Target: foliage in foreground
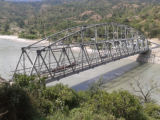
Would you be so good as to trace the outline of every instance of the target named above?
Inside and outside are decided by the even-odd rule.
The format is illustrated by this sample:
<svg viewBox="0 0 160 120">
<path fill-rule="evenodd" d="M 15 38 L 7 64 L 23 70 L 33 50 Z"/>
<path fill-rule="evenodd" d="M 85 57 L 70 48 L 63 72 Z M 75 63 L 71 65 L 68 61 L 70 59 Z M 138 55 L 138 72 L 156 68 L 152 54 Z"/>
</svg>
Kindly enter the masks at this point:
<svg viewBox="0 0 160 120">
<path fill-rule="evenodd" d="M 51 87 L 45 87 L 44 79 L 38 80 L 33 76 L 29 77 L 25 75 L 16 75 L 15 84 L 11 86 L 6 84 L 0 86 L 0 119 L 3 120 L 156 120 L 160 119 L 160 106 L 152 103 L 147 103 L 143 105 L 141 104 L 139 99 L 136 96 L 132 95 L 126 91 L 120 91 L 109 93 L 98 88 L 92 89 L 85 91 L 81 91 L 77 92 L 61 84 Z"/>
</svg>

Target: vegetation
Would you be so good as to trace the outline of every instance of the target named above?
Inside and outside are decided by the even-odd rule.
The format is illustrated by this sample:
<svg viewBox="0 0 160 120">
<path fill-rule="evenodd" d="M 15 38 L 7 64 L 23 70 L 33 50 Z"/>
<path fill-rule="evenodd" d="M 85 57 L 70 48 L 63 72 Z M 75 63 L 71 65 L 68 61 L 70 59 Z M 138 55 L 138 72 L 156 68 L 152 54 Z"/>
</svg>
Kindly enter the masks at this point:
<svg viewBox="0 0 160 120">
<path fill-rule="evenodd" d="M 109 93 L 100 88 L 101 82 L 90 87 L 90 89 L 86 91 L 76 91 L 61 84 L 58 84 L 52 87 L 46 87 L 44 78 L 39 80 L 35 76 L 15 75 L 14 84 L 10 85 L 6 83 L 0 84 L 0 119 L 3 120 L 156 120 L 160 119 L 160 106 L 154 103 L 150 99 L 150 95 L 155 86 L 145 93 L 140 84 L 137 84 L 138 88 L 138 92 L 143 93 L 143 105 L 140 98 L 131 94 L 126 91 L 116 91 Z M 28 3 L 24 2 L 8 2 L 4 0 L 0 0 L 0 34 L 16 34 L 20 37 L 32 39 L 37 39 L 48 35 L 69 27 L 94 23 L 105 22 L 116 22 L 126 24 L 136 28 L 149 37 L 160 37 L 160 12 L 158 11 L 160 7 L 160 2 L 157 0 L 80 0 L 41 0 L 41 2 L 32 2 Z"/>
<path fill-rule="evenodd" d="M 157 0 L 79 0 L 41 0 L 41 2 L 8 2 L 4 0 L 0 0 L 0 34 L 14 34 L 19 35 L 19 37 L 34 39 L 41 38 L 47 36 L 63 29 L 68 28 L 73 26 L 82 25 L 101 22 L 115 22 L 120 23 L 127 24 L 143 32 L 146 36 L 151 37 L 160 37 L 160 14 L 159 10 L 160 6 L 160 2 Z"/>
<path fill-rule="evenodd" d="M 100 89 L 99 85 L 101 84 L 93 85 L 88 91 L 81 91 L 77 92 L 61 84 L 57 84 L 56 86 L 50 87 L 45 87 L 44 79 L 37 80 L 35 76 L 17 75 L 15 77 L 15 81 L 14 85 L 4 84 L 0 86 L 0 119 L 3 120 L 156 120 L 160 119 L 160 106 L 153 103 L 149 103 L 141 104 L 139 99 L 135 96 L 126 91 L 120 91 L 109 93 Z"/>
</svg>

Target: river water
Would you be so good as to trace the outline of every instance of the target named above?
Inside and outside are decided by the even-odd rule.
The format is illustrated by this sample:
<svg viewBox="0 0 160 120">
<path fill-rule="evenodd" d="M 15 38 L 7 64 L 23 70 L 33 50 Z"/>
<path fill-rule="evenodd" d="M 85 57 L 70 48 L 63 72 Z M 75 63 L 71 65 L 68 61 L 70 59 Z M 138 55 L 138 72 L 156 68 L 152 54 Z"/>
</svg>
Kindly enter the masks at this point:
<svg viewBox="0 0 160 120">
<path fill-rule="evenodd" d="M 23 47 L 31 43 L 23 42 L 22 42 L 6 39 L 0 39 L 0 76 L 6 79 L 8 79 L 12 77 L 12 72 L 10 71 L 14 71 L 16 66 L 16 64 L 19 58 L 21 51 L 21 47 Z"/>
<path fill-rule="evenodd" d="M 50 86 L 59 83 L 63 83 L 76 90 L 83 90 L 88 89 L 89 86 L 94 82 L 99 80 L 100 78 L 103 79 L 105 89 L 110 92 L 111 91 L 119 89 L 123 89 L 128 90 L 133 92 L 132 88 L 134 84 L 136 87 L 136 82 L 137 80 L 141 81 L 143 88 L 144 86 L 144 91 L 145 90 L 147 86 L 148 88 L 152 85 L 156 83 L 158 85 L 160 82 L 160 65 L 156 64 L 151 64 L 145 63 L 147 64 L 141 64 L 135 61 L 134 59 L 130 58 L 126 58 L 121 60 L 120 60 L 103 65 L 90 70 L 85 71 L 75 75 L 70 76 L 66 78 L 61 79 L 60 81 L 56 81 L 48 84 L 48 86 Z M 17 63 L 20 56 L 21 51 L 21 47 L 27 46 L 28 45 L 32 43 L 28 42 L 22 42 L 6 39 L 0 39 L 0 76 L 4 78 L 9 79 L 12 77 L 12 72 L 10 71 L 14 71 Z M 157 93 L 153 94 L 153 95 L 156 100 L 159 99 L 160 94 Z"/>
</svg>

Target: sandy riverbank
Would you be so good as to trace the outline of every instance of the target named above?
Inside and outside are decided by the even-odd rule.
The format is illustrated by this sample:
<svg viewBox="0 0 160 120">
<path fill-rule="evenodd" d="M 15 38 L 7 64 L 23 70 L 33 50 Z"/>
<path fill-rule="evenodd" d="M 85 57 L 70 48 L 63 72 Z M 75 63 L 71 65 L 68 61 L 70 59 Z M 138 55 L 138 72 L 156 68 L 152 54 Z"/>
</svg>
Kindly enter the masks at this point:
<svg viewBox="0 0 160 120">
<path fill-rule="evenodd" d="M 148 39 L 149 41 L 154 42 L 158 44 L 160 44 L 160 39 L 158 38 L 151 38 L 153 39 Z"/>
<path fill-rule="evenodd" d="M 37 40 L 33 40 L 21 38 L 17 37 L 19 36 L 9 35 L 0 35 L 0 39 L 4 39 L 16 41 L 21 42 L 33 43 L 39 41 Z"/>
<path fill-rule="evenodd" d="M 76 52 L 80 52 L 81 48 L 79 47 L 73 47 L 72 50 Z M 94 50 L 89 47 L 86 47 L 86 49 L 88 53 L 92 53 L 93 51 Z"/>
<path fill-rule="evenodd" d="M 19 38 L 18 36 L 12 35 L 0 35 L 0 39 L 5 39 L 17 41 L 22 42 L 29 42 L 33 43 L 38 41 L 41 39 L 37 39 L 31 40 L 32 39 Z M 151 38 L 153 39 L 148 39 L 149 41 L 154 42 L 160 44 L 160 39 L 158 38 Z"/>
<path fill-rule="evenodd" d="M 41 40 L 42 39 L 38 39 L 30 40 L 32 39 L 19 38 L 18 36 L 10 35 L 0 35 L 0 39 L 9 40 L 11 40 L 17 42 L 29 43 L 32 44 Z M 49 42 L 47 41 L 43 41 L 40 43 L 45 44 L 49 44 Z"/>
</svg>

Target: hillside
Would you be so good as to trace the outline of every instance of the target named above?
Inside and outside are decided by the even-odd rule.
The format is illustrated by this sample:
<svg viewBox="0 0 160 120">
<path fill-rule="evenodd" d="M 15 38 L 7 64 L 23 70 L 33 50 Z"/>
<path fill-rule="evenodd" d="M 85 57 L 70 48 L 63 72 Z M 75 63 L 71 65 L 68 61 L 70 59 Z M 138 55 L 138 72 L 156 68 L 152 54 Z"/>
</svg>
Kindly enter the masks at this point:
<svg viewBox="0 0 160 120">
<path fill-rule="evenodd" d="M 119 23 L 127 24 L 145 33 L 146 36 L 151 37 L 160 37 L 160 14 L 159 10 L 160 6 L 160 2 L 157 0 L 111 0 L 113 1 L 107 0 L 80 0 L 82 1 L 74 0 L 42 0 L 42 2 L 8 2 L 1 0 L 0 3 L 0 34 L 13 34 L 18 35 L 21 37 L 28 38 L 32 39 L 39 38 L 55 33 L 57 31 L 70 27 L 78 25 L 91 24 L 91 23 L 108 22 L 112 21 Z"/>
</svg>

